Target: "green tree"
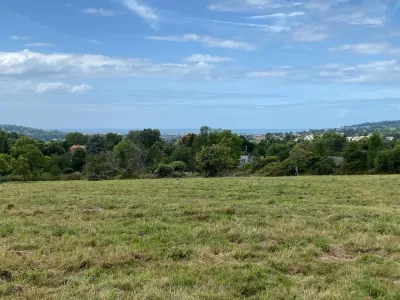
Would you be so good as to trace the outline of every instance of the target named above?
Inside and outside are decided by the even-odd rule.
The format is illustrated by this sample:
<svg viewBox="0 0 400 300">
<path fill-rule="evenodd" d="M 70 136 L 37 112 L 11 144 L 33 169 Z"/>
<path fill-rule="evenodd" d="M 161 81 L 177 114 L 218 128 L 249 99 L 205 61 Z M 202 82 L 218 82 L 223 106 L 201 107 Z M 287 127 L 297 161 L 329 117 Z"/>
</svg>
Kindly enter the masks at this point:
<svg viewBox="0 0 400 300">
<path fill-rule="evenodd" d="M 150 167 L 152 167 L 158 164 L 162 161 L 163 155 L 163 147 L 164 145 L 160 142 L 158 141 L 151 146 L 148 153 L 148 163 Z"/>
<path fill-rule="evenodd" d="M 391 148 L 390 150 L 379 151 L 375 159 L 375 163 L 376 171 L 380 173 L 394 173 L 394 160 L 393 162 L 394 156 L 394 152 Z"/>
<path fill-rule="evenodd" d="M 326 151 L 328 155 L 332 155 L 339 154 L 343 149 L 346 144 L 346 138 L 343 136 L 339 134 L 335 133 L 324 133 L 321 139 L 324 143 Z"/>
<path fill-rule="evenodd" d="M 123 138 L 122 135 L 114 133 L 108 133 L 105 135 L 105 139 L 106 149 L 110 151 L 113 150 L 114 146 L 115 146 L 121 142 Z"/>
<path fill-rule="evenodd" d="M 193 169 L 195 160 L 195 154 L 192 148 L 186 146 L 180 145 L 174 150 L 174 151 L 171 155 L 172 162 L 173 161 L 181 161 L 185 163 L 188 167 L 189 169 Z"/>
<path fill-rule="evenodd" d="M 42 153 L 37 146 L 36 146 L 32 144 L 18 144 L 13 147 L 12 152 L 14 157 L 16 158 L 22 156 L 26 159 L 27 159 L 29 165 L 31 169 L 31 171 L 36 171 L 40 170 L 43 166 L 43 157 L 44 157 Z"/>
<path fill-rule="evenodd" d="M 214 177 L 221 176 L 225 173 L 232 170 L 238 166 L 239 160 L 233 151 L 229 148 L 223 145 L 217 145 L 219 144 L 207 147 L 203 147 L 203 149 L 197 154 L 196 159 L 199 168 L 205 177 Z"/>
<path fill-rule="evenodd" d="M 293 164 L 296 174 L 298 177 L 301 171 L 305 171 L 307 168 L 308 161 L 309 157 L 309 153 L 303 149 L 298 146 L 295 146 L 292 151 L 290 151 L 289 157 Z"/>
<path fill-rule="evenodd" d="M 368 169 L 372 169 L 374 166 L 375 159 L 379 151 L 382 147 L 383 146 L 383 142 L 381 137 L 379 134 L 375 133 L 368 139 L 368 154 L 367 161 Z"/>
<path fill-rule="evenodd" d="M 66 151 L 63 146 L 62 143 L 64 142 L 60 141 L 51 141 L 51 142 L 44 144 L 43 149 L 43 151 L 42 151 L 45 156 L 60 155 L 62 155 L 66 153 Z"/>
<path fill-rule="evenodd" d="M 175 161 L 169 164 L 173 169 L 176 172 L 182 173 L 183 172 L 186 170 L 186 164 L 184 162 L 180 161 Z"/>
<path fill-rule="evenodd" d="M 78 132 L 74 132 L 72 133 L 68 133 L 65 137 L 66 142 L 68 147 L 69 148 L 74 145 L 85 145 L 88 143 L 89 137 L 89 136 Z"/>
<path fill-rule="evenodd" d="M 104 152 L 100 154 L 96 154 L 88 155 L 87 160 L 85 166 L 85 173 L 90 174 L 94 174 L 98 176 L 101 176 L 103 173 L 103 162 L 105 161 L 105 157 Z"/>
<path fill-rule="evenodd" d="M 158 177 L 163 178 L 170 177 L 174 171 L 174 170 L 173 166 L 164 164 L 160 164 L 156 170 L 155 173 L 157 176 Z"/>
<path fill-rule="evenodd" d="M 309 148 L 313 153 L 317 155 L 322 156 L 326 155 L 326 151 L 327 145 L 326 141 L 320 138 L 316 138 L 310 143 Z"/>
<path fill-rule="evenodd" d="M 126 167 L 129 173 L 132 175 L 132 171 L 136 171 L 139 175 L 141 179 L 146 168 L 146 164 L 147 160 L 148 152 L 145 148 L 140 145 L 137 145 L 132 143 L 132 145 L 127 149 L 126 154 Z"/>
<path fill-rule="evenodd" d="M 71 162 L 70 164 L 74 171 L 81 172 L 83 169 L 85 165 L 87 156 L 87 152 L 83 149 L 78 148 L 73 154 L 71 158 Z"/>
<path fill-rule="evenodd" d="M 67 154 L 59 155 L 53 155 L 52 158 L 52 165 L 56 165 L 62 170 L 68 167 L 70 167 L 69 166 L 71 162 L 71 158 L 70 154 L 66 153 Z"/>
<path fill-rule="evenodd" d="M 26 136 L 22 136 L 15 142 L 14 147 L 18 148 L 22 147 L 26 145 L 32 145 L 37 146 L 37 141 L 33 139 Z"/>
<path fill-rule="evenodd" d="M 316 157 L 316 159 L 317 160 L 313 161 L 313 165 L 309 167 L 314 171 L 315 171 L 315 175 L 329 175 L 334 174 L 336 165 L 335 164 L 334 160 L 328 157 Z"/>
<path fill-rule="evenodd" d="M 120 163 L 118 155 L 114 152 L 112 151 L 108 151 L 104 153 L 104 160 L 102 161 L 101 170 L 101 175 L 103 176 L 107 176 L 108 178 L 112 180 L 120 171 Z"/>
<path fill-rule="evenodd" d="M 377 171 L 381 173 L 385 173 L 400 174 L 400 144 L 393 149 L 380 151 L 377 155 L 375 160 L 375 164 Z"/>
<path fill-rule="evenodd" d="M 128 152 L 134 145 L 132 141 L 128 139 L 124 139 L 115 146 L 114 147 L 114 152 L 116 152 L 119 157 L 121 167 L 127 169 L 128 159 Z"/>
<path fill-rule="evenodd" d="M 43 158 L 43 171 L 45 172 L 49 172 L 51 168 L 53 165 L 53 161 L 52 157 L 46 156 L 44 157 Z"/>
<path fill-rule="evenodd" d="M 0 156 L 0 176 L 7 175 L 10 173 L 11 169 L 12 169 L 10 164 L 6 161 L 6 159 Z"/>
<path fill-rule="evenodd" d="M 278 157 L 280 161 L 284 161 L 285 159 L 289 158 L 290 152 L 293 148 L 294 146 L 295 145 L 291 142 L 287 143 L 275 143 L 270 145 L 267 150 L 266 153 L 267 156 L 274 156 Z"/>
<path fill-rule="evenodd" d="M 143 145 L 146 149 L 150 149 L 156 142 L 162 142 L 161 138 L 161 134 L 159 130 L 157 129 L 145 129 L 141 131 L 130 131 L 127 136 L 127 139 L 131 140 L 134 144 L 139 144 Z"/>
<path fill-rule="evenodd" d="M 87 153 L 90 155 L 100 154 L 102 152 L 106 151 L 107 147 L 106 146 L 106 140 L 104 136 L 99 134 L 95 134 L 90 137 L 86 148 Z"/>
<path fill-rule="evenodd" d="M 5 154 L 8 153 L 8 134 L 6 132 L 0 131 L 0 154 L 3 153 Z"/>
<path fill-rule="evenodd" d="M 196 134 L 190 133 L 185 135 L 179 140 L 179 144 L 180 146 L 184 146 L 189 148 L 193 146 L 194 143 L 197 136 Z"/>
<path fill-rule="evenodd" d="M 13 169 L 14 174 L 23 176 L 24 182 L 28 181 L 27 180 L 27 177 L 30 173 L 30 169 L 31 169 L 28 162 L 28 159 L 27 159 L 22 156 L 21 156 L 14 162 Z"/>
<path fill-rule="evenodd" d="M 367 169 L 367 151 L 366 151 L 361 147 L 359 143 L 353 142 L 349 142 L 344 149 L 343 154 L 344 158 L 343 169 L 346 173 L 351 174 L 357 174 L 363 172 Z"/>
</svg>

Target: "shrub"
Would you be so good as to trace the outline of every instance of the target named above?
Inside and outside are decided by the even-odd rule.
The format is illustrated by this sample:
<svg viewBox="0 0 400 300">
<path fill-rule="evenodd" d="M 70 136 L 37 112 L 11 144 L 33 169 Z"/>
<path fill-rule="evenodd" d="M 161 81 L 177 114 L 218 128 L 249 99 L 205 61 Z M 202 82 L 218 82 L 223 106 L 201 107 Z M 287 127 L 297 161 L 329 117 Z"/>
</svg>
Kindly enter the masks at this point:
<svg viewBox="0 0 400 300">
<path fill-rule="evenodd" d="M 264 168 L 268 165 L 273 163 L 277 163 L 279 161 L 277 157 L 275 156 L 268 156 L 264 158 L 258 158 L 256 159 L 250 164 L 251 168 L 252 171 L 255 172 Z"/>
<path fill-rule="evenodd" d="M 67 174 L 62 176 L 61 179 L 61 180 L 68 181 L 72 181 L 83 180 L 84 178 L 82 174 L 78 172 L 74 172 L 76 173 Z"/>
<path fill-rule="evenodd" d="M 295 174 L 295 170 L 293 166 L 293 162 L 289 159 L 287 159 L 280 163 L 273 163 L 269 164 L 259 172 L 260 175 L 265 176 L 273 177 L 286 176 L 294 176 Z"/>
<path fill-rule="evenodd" d="M 162 165 L 159 165 L 155 172 L 156 176 L 160 178 L 165 178 L 171 176 L 174 171 L 174 168 L 170 165 L 160 164 Z"/>
<path fill-rule="evenodd" d="M 74 169 L 73 169 L 69 167 L 65 168 L 64 168 L 62 172 L 62 173 L 66 175 L 74 173 Z"/>
<path fill-rule="evenodd" d="M 184 172 L 186 169 L 186 164 L 184 162 L 180 161 L 175 161 L 169 164 L 173 169 L 176 172 Z"/>
<path fill-rule="evenodd" d="M 155 174 L 148 173 L 144 173 L 142 176 L 142 179 L 156 179 Z"/>
<path fill-rule="evenodd" d="M 96 174 L 92 173 L 88 173 L 86 177 L 88 181 L 98 181 L 100 180 L 100 176 Z"/>
<path fill-rule="evenodd" d="M 54 165 L 50 168 L 49 172 L 51 175 L 56 176 L 61 174 L 62 172 L 62 171 L 58 165 Z"/>
<path fill-rule="evenodd" d="M 185 177 L 185 174 L 180 172 L 174 172 L 169 176 L 172 178 L 181 178 Z"/>
</svg>

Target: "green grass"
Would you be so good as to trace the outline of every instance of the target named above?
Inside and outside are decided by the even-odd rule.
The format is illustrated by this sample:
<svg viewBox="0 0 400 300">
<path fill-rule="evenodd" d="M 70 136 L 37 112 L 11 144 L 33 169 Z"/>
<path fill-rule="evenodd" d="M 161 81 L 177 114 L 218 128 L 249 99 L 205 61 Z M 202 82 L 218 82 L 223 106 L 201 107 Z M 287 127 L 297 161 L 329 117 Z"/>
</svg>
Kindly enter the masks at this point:
<svg viewBox="0 0 400 300">
<path fill-rule="evenodd" d="M 187 179 L 92 182 L 14 183 L 0 185 L 0 298 L 11 299 L 248 299 L 400 299 L 400 176 L 370 176 L 344 177 L 257 178 Z"/>
</svg>

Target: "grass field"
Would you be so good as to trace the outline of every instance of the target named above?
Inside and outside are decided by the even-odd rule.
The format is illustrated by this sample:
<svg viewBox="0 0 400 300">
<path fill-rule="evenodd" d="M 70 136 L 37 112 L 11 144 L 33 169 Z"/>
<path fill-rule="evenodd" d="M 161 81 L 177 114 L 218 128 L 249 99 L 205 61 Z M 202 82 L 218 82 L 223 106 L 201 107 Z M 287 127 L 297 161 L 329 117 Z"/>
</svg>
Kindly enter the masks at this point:
<svg viewBox="0 0 400 300">
<path fill-rule="evenodd" d="M 100 182 L 64 182 L 19 184 L 13 183 L 0 185 L 0 298 L 11 299 L 288 299 L 400 299 L 400 176 L 361 176 L 355 177 L 245 178 L 116 181 Z"/>
</svg>

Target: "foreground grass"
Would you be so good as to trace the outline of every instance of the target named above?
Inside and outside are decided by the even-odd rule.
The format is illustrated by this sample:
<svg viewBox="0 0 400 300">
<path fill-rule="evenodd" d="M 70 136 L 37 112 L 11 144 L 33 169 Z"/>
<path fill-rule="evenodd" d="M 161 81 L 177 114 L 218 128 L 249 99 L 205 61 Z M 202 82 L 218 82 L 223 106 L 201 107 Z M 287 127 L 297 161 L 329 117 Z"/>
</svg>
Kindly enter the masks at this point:
<svg viewBox="0 0 400 300">
<path fill-rule="evenodd" d="M 396 176 L 352 177 L 251 178 L 121 181 L 99 182 L 71 182 L 12 184 L 0 184 L 0 298 L 21 299 L 300 299 L 400 299 L 400 177 Z"/>
</svg>

